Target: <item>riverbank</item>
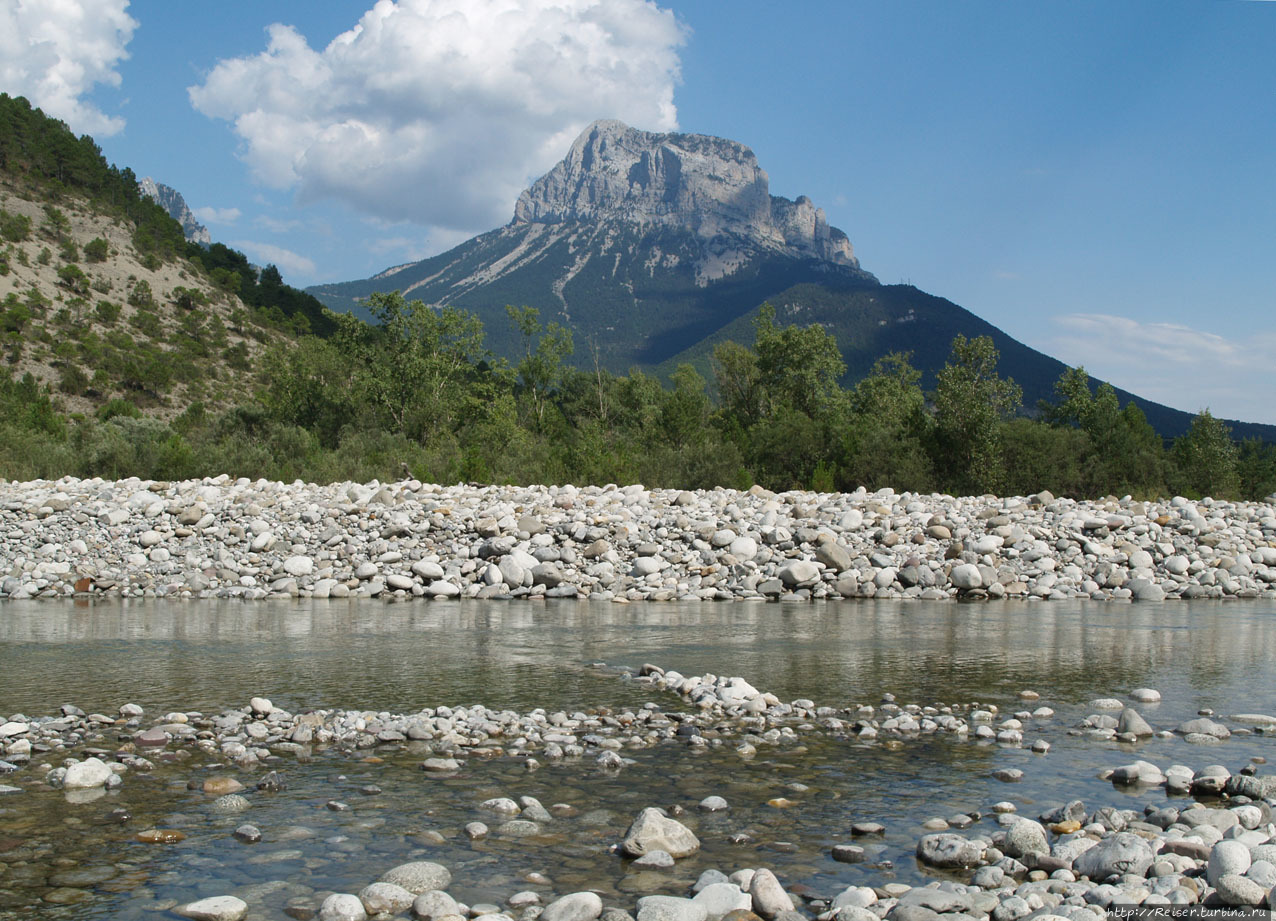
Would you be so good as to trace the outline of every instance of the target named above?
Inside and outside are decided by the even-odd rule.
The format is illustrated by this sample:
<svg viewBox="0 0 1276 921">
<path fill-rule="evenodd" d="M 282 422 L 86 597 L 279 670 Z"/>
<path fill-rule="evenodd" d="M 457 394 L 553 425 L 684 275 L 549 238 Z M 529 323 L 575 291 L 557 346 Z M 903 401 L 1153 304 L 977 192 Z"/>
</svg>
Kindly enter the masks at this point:
<svg viewBox="0 0 1276 921">
<path fill-rule="evenodd" d="M 1271 502 L 1068 500 L 1046 494 L 1009 498 L 873 493 L 648 490 L 639 485 L 603 488 L 442 486 L 415 482 L 317 485 L 218 478 L 172 483 L 64 479 L 0 485 L 0 598 L 89 596 L 236 598 L 576 598 L 617 601 L 725 600 L 805 600 L 825 598 L 985 598 L 1138 600 L 1276 597 L 1276 509 Z"/>
</svg>

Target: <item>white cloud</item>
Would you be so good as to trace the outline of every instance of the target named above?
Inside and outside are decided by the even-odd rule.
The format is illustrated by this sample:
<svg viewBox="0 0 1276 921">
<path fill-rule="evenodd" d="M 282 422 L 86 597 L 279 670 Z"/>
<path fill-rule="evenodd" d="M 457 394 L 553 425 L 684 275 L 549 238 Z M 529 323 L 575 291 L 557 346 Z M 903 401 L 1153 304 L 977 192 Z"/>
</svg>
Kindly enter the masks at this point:
<svg viewBox="0 0 1276 921">
<path fill-rule="evenodd" d="M 73 131 L 102 137 L 115 134 L 124 127 L 124 119 L 107 115 L 82 97 L 99 83 L 119 87 L 121 79 L 115 65 L 127 57 L 126 48 L 138 23 L 126 14 L 127 0 L 0 0 L 0 92 L 24 96 L 47 114 L 67 122 Z"/>
<path fill-rule="evenodd" d="M 288 249 L 271 244 L 245 240 L 233 241 L 231 246 L 245 253 L 254 262 L 261 265 L 270 264 L 276 265 L 284 275 L 286 280 L 289 273 L 310 277 L 315 276 L 316 266 L 312 260 Z"/>
<path fill-rule="evenodd" d="M 1148 322 L 1107 314 L 1089 313 L 1058 316 L 1052 321 L 1061 332 L 1039 347 L 1070 365 L 1083 365 L 1089 373 L 1145 398 L 1193 413 L 1207 407 L 1215 416 L 1276 425 L 1276 405 L 1270 396 L 1276 392 L 1276 334 L 1261 330 L 1239 341 L 1179 324 Z"/>
<path fill-rule="evenodd" d="M 234 224 L 241 215 L 240 209 L 232 207 L 221 209 L 209 206 L 192 209 L 192 212 L 201 223 L 222 224 Z"/>
<path fill-rule="evenodd" d="M 576 135 L 596 118 L 616 117 L 646 129 L 667 130 L 677 127 L 673 91 L 679 76 L 678 49 L 686 35 L 674 15 L 645 0 L 379 0 L 352 29 L 317 51 L 293 28 L 277 23 L 268 29 L 268 47 L 259 55 L 223 60 L 188 94 L 197 111 L 230 121 L 243 143 L 241 155 L 259 181 L 278 188 L 295 188 L 302 202 L 334 198 L 372 216 L 470 232 L 488 229 L 509 219 L 519 191 L 563 156 Z"/>
</svg>

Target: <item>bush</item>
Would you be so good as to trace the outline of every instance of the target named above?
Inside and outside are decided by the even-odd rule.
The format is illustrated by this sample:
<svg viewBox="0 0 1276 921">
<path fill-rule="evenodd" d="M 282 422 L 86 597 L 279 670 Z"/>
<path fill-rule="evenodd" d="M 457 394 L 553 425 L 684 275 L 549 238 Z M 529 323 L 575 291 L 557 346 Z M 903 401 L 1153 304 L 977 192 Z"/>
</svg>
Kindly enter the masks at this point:
<svg viewBox="0 0 1276 921">
<path fill-rule="evenodd" d="M 100 300 L 95 308 L 95 316 L 98 321 L 105 325 L 113 325 L 118 319 L 122 309 L 121 305 L 105 300 Z"/>
<path fill-rule="evenodd" d="M 163 335 L 163 329 L 159 316 L 152 310 L 140 309 L 130 317 L 128 322 L 146 336 L 152 339 L 160 339 Z"/>
<path fill-rule="evenodd" d="M 68 239 L 63 241 L 60 248 L 60 257 L 64 263 L 74 263 L 79 261 L 79 250 L 73 240 Z"/>
<path fill-rule="evenodd" d="M 143 415 L 140 410 L 132 401 L 122 398 L 115 398 L 98 408 L 95 415 L 98 420 L 104 422 L 120 416 L 139 418 Z"/>
<path fill-rule="evenodd" d="M 76 265 L 68 264 L 59 268 L 57 274 L 60 284 L 70 291 L 78 295 L 87 295 L 90 289 L 88 276 Z"/>
<path fill-rule="evenodd" d="M 64 366 L 61 372 L 59 386 L 61 392 L 71 395 L 81 395 L 87 388 L 89 384 L 89 378 L 79 365 L 71 363 Z"/>
<path fill-rule="evenodd" d="M 207 304 L 207 297 L 202 291 L 178 286 L 172 290 L 171 295 L 173 302 L 177 307 L 187 310 L 192 310 L 196 307 Z"/>
<path fill-rule="evenodd" d="M 45 220 L 41 229 L 48 238 L 60 242 L 71 232 L 71 225 L 65 214 L 59 209 L 51 205 L 44 205 Z"/>
<path fill-rule="evenodd" d="M 31 230 L 31 221 L 29 217 L 19 214 L 12 214 L 0 208 L 0 237 L 13 242 L 23 242 L 29 238 Z"/>
<path fill-rule="evenodd" d="M 84 246 L 84 255 L 87 260 L 91 262 L 102 262 L 106 260 L 109 254 L 109 245 L 105 239 L 97 237 Z"/>
<path fill-rule="evenodd" d="M 149 282 L 143 279 L 138 281 L 134 284 L 129 292 L 127 299 L 129 304 L 136 307 L 147 307 L 154 306 L 154 297 Z"/>
</svg>

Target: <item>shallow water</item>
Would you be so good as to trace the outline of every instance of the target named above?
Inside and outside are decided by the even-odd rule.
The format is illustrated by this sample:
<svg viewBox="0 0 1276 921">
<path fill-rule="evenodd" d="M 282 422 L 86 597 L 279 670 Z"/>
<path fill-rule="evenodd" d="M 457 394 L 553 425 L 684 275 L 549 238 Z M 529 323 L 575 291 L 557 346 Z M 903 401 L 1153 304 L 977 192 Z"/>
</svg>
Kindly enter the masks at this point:
<svg viewBox="0 0 1276 921">
<path fill-rule="evenodd" d="M 1170 728 L 1206 707 L 1220 714 L 1276 712 L 1276 608 L 1259 603 L 1133 605 L 1059 602 L 972 605 L 874 602 L 622 606 L 584 603 L 331 602 L 10 604 L 0 607 L 0 716 L 51 714 L 62 702 L 109 714 L 131 700 L 155 717 L 171 710 L 214 712 L 263 695 L 286 709 L 340 707 L 409 712 L 432 706 L 481 703 L 494 708 L 568 710 L 658 702 L 667 710 L 686 708 L 678 698 L 623 679 L 615 667 L 652 662 L 690 674 L 736 674 L 782 698 L 840 707 L 895 695 L 900 703 L 986 703 L 1010 713 L 1047 704 L 1057 716 L 1025 726 L 1025 741 L 1044 737 L 1054 746 L 1049 754 L 940 736 L 889 746 L 811 734 L 797 747 L 765 748 L 743 759 L 730 744 L 700 752 L 678 743 L 622 752 L 635 763 L 610 774 L 588 760 L 552 764 L 529 773 L 519 758 L 472 759 L 456 777 L 433 778 L 417 770 L 424 751 L 401 746 L 356 755 L 319 752 L 310 762 L 281 761 L 289 789 L 277 794 L 253 793 L 247 813 L 222 817 L 186 781 L 228 772 L 252 787 L 257 776 L 198 756 L 147 775 L 129 772 L 122 788 L 90 803 L 70 805 L 62 792 L 33 788 L 0 799 L 0 917 L 130 918 L 209 894 L 241 894 L 257 919 L 280 917 L 289 898 L 358 890 L 395 864 L 426 856 L 452 868 L 454 896 L 497 903 L 525 888 L 552 895 L 592 887 L 628 909 L 641 893 L 683 894 L 702 869 L 770 865 L 783 879 L 831 896 L 848 884 L 922 878 L 911 854 L 924 819 L 974 811 L 984 814 L 975 830 L 990 831 L 990 805 L 1010 799 L 1028 816 L 1068 799 L 1133 807 L 1166 800 L 1164 790 L 1124 791 L 1097 779 L 1098 771 L 1142 757 L 1161 765 L 1222 763 L 1232 769 L 1273 754 L 1273 735 L 1239 735 L 1215 747 L 1155 739 L 1136 746 L 1086 741 L 1066 732 L 1088 713 L 1087 702 L 1149 685 L 1162 691 L 1162 703 L 1138 708 L 1156 728 Z M 683 806 L 704 847 L 669 871 L 640 871 L 607 852 L 637 812 L 646 805 Z M 488 797 L 527 795 L 574 806 L 577 814 L 547 823 L 538 837 L 466 839 L 465 822 L 502 820 L 478 807 Z M 870 849 L 869 864 L 835 864 L 828 853 L 859 819 L 881 821 L 887 835 L 857 841 Z M 143 845 L 133 835 L 151 825 L 182 829 L 189 837 L 177 845 Z M 700 815 L 694 805 L 710 793 L 725 796 L 732 807 L 726 814 Z M 263 842 L 244 845 L 230 835 L 244 821 L 262 828 Z M 1003 766 L 1023 769 L 1023 782 L 1005 785 L 990 775 Z M 110 879 L 57 874 L 87 867 Z M 30 767 L 0 782 L 29 784 Z M 120 807 L 133 815 L 124 825 L 107 820 Z M 523 881 L 529 872 L 545 873 L 549 886 Z M 1027 688 L 1042 696 L 1027 705 L 1017 695 Z M 782 795 L 794 804 L 778 809 L 766 802 Z M 743 832 L 752 840 L 734 845 L 727 836 Z"/>
</svg>

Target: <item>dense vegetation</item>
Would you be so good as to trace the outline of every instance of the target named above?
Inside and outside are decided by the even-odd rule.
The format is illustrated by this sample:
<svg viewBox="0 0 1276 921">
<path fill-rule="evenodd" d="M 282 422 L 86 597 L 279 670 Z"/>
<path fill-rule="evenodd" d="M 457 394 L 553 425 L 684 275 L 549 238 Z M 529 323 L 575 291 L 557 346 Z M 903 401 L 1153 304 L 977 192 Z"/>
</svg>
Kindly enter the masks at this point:
<svg viewBox="0 0 1276 921">
<path fill-rule="evenodd" d="M 1261 498 L 1276 491 L 1276 448 L 1252 440 L 1238 444 L 1208 411 L 1198 414 L 1189 432 L 1167 446 L 1131 402 L 1121 407 L 1110 387 L 1091 392 L 1084 369 L 1069 369 L 1058 382 L 1056 399 L 1031 418 L 1021 415 L 1019 387 L 996 373 L 998 356 L 990 339 L 957 337 L 934 389 L 924 393 L 906 354 L 888 354 L 852 389 L 841 387 L 842 360 L 833 340 L 821 327 L 777 326 L 769 309 L 760 313 L 753 344 L 721 343 L 714 355 L 717 401 L 710 398 L 706 380 L 688 365 L 675 371 L 671 388 L 638 370 L 626 375 L 571 367 L 572 336 L 557 324 L 544 325 L 533 308 L 509 309 L 509 321 L 524 344 L 516 362 L 493 358 L 484 347 L 484 328 L 474 315 L 451 308 L 437 311 L 397 294 L 374 295 L 368 302 L 376 323 L 334 314 L 331 337 L 307 336 L 271 346 L 256 371 L 257 400 L 214 415 L 196 403 L 169 424 L 144 416 L 129 402 L 115 399 L 92 418 L 70 418 L 58 411 L 55 399 L 29 379 L 0 386 L 0 474 L 11 477 L 91 475 L 169 479 L 221 473 L 288 480 L 391 479 L 410 476 L 433 481 L 627 483 L 690 488 L 721 485 L 850 490 L 860 486 L 960 493 L 1052 493 L 1075 496 L 1184 494 Z"/>
</svg>

